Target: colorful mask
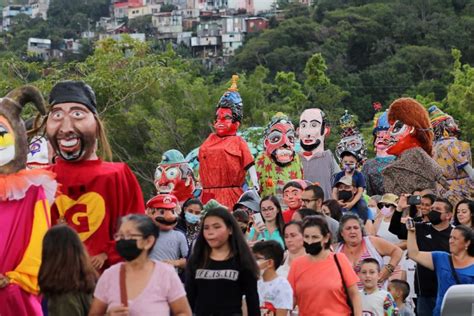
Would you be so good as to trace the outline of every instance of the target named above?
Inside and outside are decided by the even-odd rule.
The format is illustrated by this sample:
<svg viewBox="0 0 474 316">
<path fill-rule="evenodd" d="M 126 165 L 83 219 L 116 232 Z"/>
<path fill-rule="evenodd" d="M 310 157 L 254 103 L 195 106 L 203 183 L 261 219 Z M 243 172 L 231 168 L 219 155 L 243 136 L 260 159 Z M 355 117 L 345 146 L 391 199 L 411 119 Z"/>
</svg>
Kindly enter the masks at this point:
<svg viewBox="0 0 474 316">
<path fill-rule="evenodd" d="M 374 140 L 374 148 L 376 152 L 376 157 L 384 157 L 388 156 L 387 150 L 388 146 L 387 138 L 388 132 L 389 127 L 390 129 L 390 125 L 388 122 L 388 112 L 386 111 L 379 116 L 375 118 L 375 125 L 373 130 Z"/>
<path fill-rule="evenodd" d="M 39 136 L 34 136 L 30 142 L 29 147 L 29 152 L 27 158 L 27 165 L 29 169 L 33 169 L 44 168 L 48 167 L 50 159 L 49 154 L 48 142 L 45 137 Z"/>
<path fill-rule="evenodd" d="M 236 134 L 242 120 L 243 112 L 243 103 L 240 95 L 238 92 L 237 86 L 238 76 L 234 75 L 232 78 L 232 84 L 230 88 L 224 94 L 219 101 L 216 112 L 216 116 L 214 124 L 215 131 L 217 135 L 221 137 L 237 135 Z"/>
<path fill-rule="evenodd" d="M 315 108 L 311 108 L 313 109 L 308 109 L 303 112 L 300 118 L 298 132 L 301 146 L 304 150 L 304 154 L 312 155 L 313 153 L 320 152 L 324 152 L 324 141 L 325 137 L 329 134 L 329 129 L 326 125 L 325 116 L 324 112 L 322 110 Z"/>
<path fill-rule="evenodd" d="M 398 156 L 404 151 L 415 147 L 421 147 L 419 141 L 415 136 L 414 132 L 415 128 L 412 126 L 407 125 L 402 122 L 397 120 L 391 126 L 387 134 L 385 140 L 388 144 L 387 154 Z"/>
<path fill-rule="evenodd" d="M 411 98 L 401 98 L 394 101 L 390 106 L 388 115 L 388 119 L 390 124 L 388 139 L 389 147 L 386 152 L 392 155 L 399 156 L 406 150 L 416 147 L 421 147 L 430 157 L 432 153 L 433 134 L 428 114 L 425 108 L 417 101 Z"/>
<path fill-rule="evenodd" d="M 193 171 L 184 158 L 183 154 L 177 150 L 172 149 L 163 154 L 162 160 L 156 169 L 154 182 L 158 193 L 163 194 L 171 194 L 177 197 L 179 202 L 183 202 L 192 197 L 195 189 L 195 183 Z"/>
<path fill-rule="evenodd" d="M 166 231 L 172 230 L 176 226 L 178 219 L 175 209 L 178 204 L 178 200 L 174 195 L 170 194 L 158 194 L 146 203 L 147 210 L 146 211 L 149 217 L 151 217 L 161 230 Z"/>
<path fill-rule="evenodd" d="M 357 157 L 358 161 L 363 164 L 367 159 L 367 149 L 364 138 L 355 125 L 352 115 L 348 114 L 348 111 L 346 110 L 344 115 L 340 118 L 340 125 L 342 129 L 341 135 L 341 139 L 338 144 L 336 150 L 336 156 L 340 159 L 342 152 L 347 151 L 353 152 Z"/>
<path fill-rule="evenodd" d="M 274 162 L 282 166 L 292 162 L 295 154 L 294 148 L 295 142 L 295 132 L 293 124 L 289 120 L 287 116 L 282 113 L 279 113 L 275 115 L 265 131 L 264 147 L 267 155 L 271 156 Z"/>
<path fill-rule="evenodd" d="M 24 105 L 29 102 L 33 102 L 41 114 L 45 115 L 45 102 L 40 92 L 35 88 L 31 86 L 25 86 L 12 91 L 5 97 L 0 99 L 0 174 L 12 174 L 17 172 L 26 168 L 26 164 L 28 148 L 25 125 L 21 119 L 20 114 Z"/>
<path fill-rule="evenodd" d="M 452 137 L 459 138 L 461 132 L 457 124 L 454 120 L 453 117 L 440 110 L 436 105 L 432 105 L 428 110 L 430 116 L 430 120 L 434 131 L 435 141 L 443 138 Z"/>
</svg>

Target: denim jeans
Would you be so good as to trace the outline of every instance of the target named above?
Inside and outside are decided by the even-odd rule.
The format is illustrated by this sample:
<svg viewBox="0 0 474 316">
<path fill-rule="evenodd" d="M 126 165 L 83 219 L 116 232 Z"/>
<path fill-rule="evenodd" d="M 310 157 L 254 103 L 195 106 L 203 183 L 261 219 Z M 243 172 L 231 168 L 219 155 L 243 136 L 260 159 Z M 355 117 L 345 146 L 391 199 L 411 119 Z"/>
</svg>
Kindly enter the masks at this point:
<svg viewBox="0 0 474 316">
<path fill-rule="evenodd" d="M 431 316 L 433 315 L 433 311 L 436 304 L 436 297 L 419 296 L 417 297 L 416 308 L 416 312 L 417 316 Z"/>
</svg>

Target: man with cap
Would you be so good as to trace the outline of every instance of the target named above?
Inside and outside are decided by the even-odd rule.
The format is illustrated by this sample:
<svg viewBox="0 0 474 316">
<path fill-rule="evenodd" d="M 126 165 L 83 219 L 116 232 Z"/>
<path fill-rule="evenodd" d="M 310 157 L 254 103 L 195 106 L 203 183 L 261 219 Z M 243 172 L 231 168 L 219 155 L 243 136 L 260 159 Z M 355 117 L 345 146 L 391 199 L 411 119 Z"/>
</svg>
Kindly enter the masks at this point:
<svg viewBox="0 0 474 316">
<path fill-rule="evenodd" d="M 64 222 L 76 230 L 84 243 L 91 257 L 93 265 L 96 269 L 102 270 L 121 259 L 115 251 L 115 243 L 113 238 L 116 228 L 117 219 L 131 213 L 144 213 L 144 205 L 141 189 L 134 175 L 125 163 L 104 162 L 96 152 L 100 149 L 102 158 L 110 158 L 111 154 L 104 127 L 98 115 L 95 95 L 91 87 L 81 81 L 64 81 L 56 84 L 51 91 L 49 99 L 50 107 L 46 123 L 46 132 L 49 141 L 56 154 L 55 164 L 49 169 L 57 174 L 57 179 L 61 186 L 61 193 L 57 196 L 51 211 L 53 224 Z"/>
<path fill-rule="evenodd" d="M 184 268 L 186 263 L 186 258 L 188 255 L 188 246 L 185 235 L 180 231 L 174 229 L 176 226 L 178 221 L 178 217 L 175 210 L 178 205 L 178 201 L 175 195 L 169 194 L 158 194 L 147 202 L 146 207 L 146 213 L 160 229 L 160 235 L 149 255 L 150 258 L 155 260 L 167 262 L 177 268 Z"/>
<path fill-rule="evenodd" d="M 343 213 L 348 212 L 352 212 L 357 214 L 365 223 L 368 218 L 368 209 L 367 205 L 363 199 L 358 196 L 359 191 L 360 187 L 357 186 L 357 182 L 355 181 L 353 176 L 349 175 L 345 175 L 335 182 L 334 189 L 336 193 L 337 200 L 342 207 Z"/>
</svg>

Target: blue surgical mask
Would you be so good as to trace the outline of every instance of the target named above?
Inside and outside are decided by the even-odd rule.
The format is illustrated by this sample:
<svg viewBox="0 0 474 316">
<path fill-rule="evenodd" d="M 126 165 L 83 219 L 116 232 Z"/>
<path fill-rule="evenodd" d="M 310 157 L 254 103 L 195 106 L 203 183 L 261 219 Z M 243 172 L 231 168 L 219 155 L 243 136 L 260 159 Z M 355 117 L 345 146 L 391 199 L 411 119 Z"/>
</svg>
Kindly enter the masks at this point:
<svg viewBox="0 0 474 316">
<path fill-rule="evenodd" d="M 201 215 L 196 215 L 189 212 L 185 212 L 185 220 L 190 224 L 196 224 L 200 221 L 201 217 Z"/>
</svg>

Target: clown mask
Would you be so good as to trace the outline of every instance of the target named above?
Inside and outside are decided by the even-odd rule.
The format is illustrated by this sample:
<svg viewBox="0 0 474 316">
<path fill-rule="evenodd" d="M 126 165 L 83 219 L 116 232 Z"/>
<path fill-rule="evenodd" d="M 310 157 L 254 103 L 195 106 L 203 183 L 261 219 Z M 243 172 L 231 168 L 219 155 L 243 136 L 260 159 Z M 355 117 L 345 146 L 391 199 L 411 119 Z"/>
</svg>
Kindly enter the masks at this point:
<svg viewBox="0 0 474 316">
<path fill-rule="evenodd" d="M 283 166 L 292 162 L 294 158 L 295 132 L 293 125 L 289 122 L 285 120 L 282 120 L 271 126 L 266 134 L 264 141 L 264 145 L 266 153 L 274 160 L 274 162 L 282 166 Z"/>
<path fill-rule="evenodd" d="M 305 152 L 324 152 L 324 139 L 328 131 L 326 130 L 325 125 L 323 121 L 323 114 L 321 110 L 315 108 L 313 109 L 308 109 L 303 112 L 300 118 L 299 127 L 299 137 L 301 146 Z"/>
<path fill-rule="evenodd" d="M 15 157 L 15 139 L 12 127 L 8 121 L 4 116 L 0 116 L 0 167 L 5 165 L 12 161 Z"/>
<path fill-rule="evenodd" d="M 391 155 L 399 156 L 406 150 L 416 147 L 421 147 L 418 139 L 416 138 L 415 127 L 404 124 L 402 121 L 397 120 L 391 125 L 385 138 L 385 140 L 388 144 L 387 153 Z"/>
<path fill-rule="evenodd" d="M 180 202 L 193 197 L 193 193 L 195 188 L 195 184 L 191 169 L 187 163 L 175 163 L 177 164 L 159 165 L 156 169 L 154 183 L 158 193 L 169 193 L 175 195 Z"/>
<path fill-rule="evenodd" d="M 232 114 L 232 110 L 229 108 L 218 108 L 216 112 L 216 119 L 214 123 L 215 132 L 219 137 L 232 136 L 236 135 L 238 129 L 241 123 L 238 122 L 234 122 Z"/>
<path fill-rule="evenodd" d="M 52 147 L 59 156 L 65 160 L 70 161 L 77 161 L 95 159 L 95 154 L 97 143 L 97 131 L 98 125 L 94 114 L 84 105 L 77 103 L 62 103 L 54 105 L 48 116 L 46 128 L 47 135 Z"/>
</svg>

